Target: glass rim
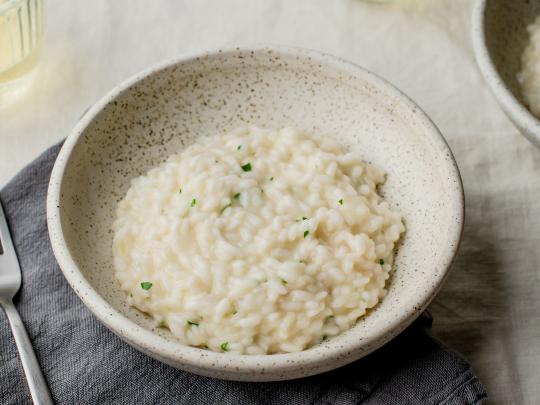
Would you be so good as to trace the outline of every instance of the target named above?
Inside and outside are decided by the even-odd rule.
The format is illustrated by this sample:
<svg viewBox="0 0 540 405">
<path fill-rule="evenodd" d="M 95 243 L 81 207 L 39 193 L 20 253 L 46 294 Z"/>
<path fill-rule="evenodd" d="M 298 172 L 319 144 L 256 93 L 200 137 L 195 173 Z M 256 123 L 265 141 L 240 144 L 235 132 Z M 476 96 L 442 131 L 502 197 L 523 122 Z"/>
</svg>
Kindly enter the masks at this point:
<svg viewBox="0 0 540 405">
<path fill-rule="evenodd" d="M 18 6 L 22 3 L 26 1 L 27 0 L 8 0 L 4 2 L 0 2 L 0 13 L 1 13 L 12 8 L 14 8 Z"/>
</svg>

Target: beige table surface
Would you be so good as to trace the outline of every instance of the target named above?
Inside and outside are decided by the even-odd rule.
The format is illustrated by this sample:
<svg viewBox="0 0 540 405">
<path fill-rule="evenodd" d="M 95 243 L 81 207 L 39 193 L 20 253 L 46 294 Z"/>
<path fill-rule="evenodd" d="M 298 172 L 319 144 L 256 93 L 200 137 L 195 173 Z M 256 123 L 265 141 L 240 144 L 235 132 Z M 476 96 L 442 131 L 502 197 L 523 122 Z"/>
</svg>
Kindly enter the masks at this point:
<svg viewBox="0 0 540 405">
<path fill-rule="evenodd" d="M 46 47 L 35 83 L 23 97 L 9 105 L 0 105 L 0 186 L 47 147 L 66 136 L 84 110 L 118 82 L 157 62 L 186 53 L 232 45 L 256 43 L 277 43 L 313 48 L 346 58 L 379 73 L 410 95 L 433 119 L 446 137 L 456 156 L 464 181 L 467 199 L 467 218 L 462 249 L 452 275 L 431 308 L 435 318 L 434 333 L 467 357 L 488 389 L 492 403 L 539 404 L 540 397 L 540 152 L 520 136 L 501 111 L 483 81 L 475 64 L 470 42 L 470 14 L 472 2 L 468 0 L 395 0 L 396 5 L 376 5 L 357 0 L 225 0 L 159 1 L 137 0 L 45 0 L 47 15 Z"/>
</svg>

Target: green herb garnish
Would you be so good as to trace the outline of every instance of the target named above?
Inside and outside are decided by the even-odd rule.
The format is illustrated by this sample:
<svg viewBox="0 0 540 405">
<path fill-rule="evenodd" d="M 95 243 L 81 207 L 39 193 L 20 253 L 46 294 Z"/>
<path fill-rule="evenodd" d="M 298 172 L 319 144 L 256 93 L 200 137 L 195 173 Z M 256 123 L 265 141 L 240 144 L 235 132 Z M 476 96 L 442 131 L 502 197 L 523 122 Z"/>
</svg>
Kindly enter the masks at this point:
<svg viewBox="0 0 540 405">
<path fill-rule="evenodd" d="M 252 169 L 251 163 L 248 163 L 242 166 L 241 167 L 244 172 L 250 172 Z"/>
<path fill-rule="evenodd" d="M 289 283 L 284 279 L 280 279 L 282 284 L 285 285 Z"/>
<path fill-rule="evenodd" d="M 379 262 L 381 266 L 385 264 L 383 263 L 385 263 L 383 259 L 380 259 Z"/>
<path fill-rule="evenodd" d="M 181 194 L 182 193 L 182 189 L 180 186 L 178 193 Z"/>
<path fill-rule="evenodd" d="M 161 320 L 158 324 L 159 329 L 160 328 L 164 328 L 167 327 L 167 324 L 165 320 Z"/>
<path fill-rule="evenodd" d="M 269 180 L 272 181 L 274 180 L 274 177 L 270 177 Z"/>
<path fill-rule="evenodd" d="M 227 342 L 222 342 L 220 346 L 221 350 L 225 352 L 229 351 L 229 343 Z"/>
<path fill-rule="evenodd" d="M 328 336 L 327 335 L 323 335 L 321 338 L 321 342 L 325 342 L 323 341 L 327 340 Z"/>
<path fill-rule="evenodd" d="M 220 210 L 220 214 L 222 214 L 227 208 L 231 207 L 231 204 L 229 203 Z"/>
<path fill-rule="evenodd" d="M 236 199 L 238 199 L 240 197 L 240 193 L 236 193 L 233 198 Z"/>
<path fill-rule="evenodd" d="M 193 207 L 196 205 L 197 200 L 194 198 L 193 198 L 191 202 L 190 206 Z"/>
<path fill-rule="evenodd" d="M 309 230 L 305 230 L 303 235 L 304 239 L 309 235 Z"/>
<path fill-rule="evenodd" d="M 237 150 L 239 150 L 243 147 L 242 146 L 241 144 L 237 146 Z"/>
<path fill-rule="evenodd" d="M 334 315 L 330 315 L 326 317 L 325 320 L 326 321 L 327 321 L 334 318 Z"/>
<path fill-rule="evenodd" d="M 150 282 L 143 282 L 139 285 L 141 285 L 141 288 L 145 290 L 149 290 L 152 286 L 153 284 Z"/>
<path fill-rule="evenodd" d="M 340 205 L 343 205 L 343 199 L 341 199 L 338 201 Z"/>
<path fill-rule="evenodd" d="M 199 323 L 193 321 L 187 320 L 187 325 L 192 326 L 199 326 Z"/>
</svg>

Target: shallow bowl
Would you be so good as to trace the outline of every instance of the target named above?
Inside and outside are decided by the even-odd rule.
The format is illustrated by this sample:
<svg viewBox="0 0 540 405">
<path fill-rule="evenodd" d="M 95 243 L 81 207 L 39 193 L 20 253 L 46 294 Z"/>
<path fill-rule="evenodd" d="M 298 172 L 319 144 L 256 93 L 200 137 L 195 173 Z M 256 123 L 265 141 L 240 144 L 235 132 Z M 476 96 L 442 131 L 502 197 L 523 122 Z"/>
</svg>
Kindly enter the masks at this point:
<svg viewBox="0 0 540 405">
<path fill-rule="evenodd" d="M 532 23 L 540 13 L 540 0 L 477 0 L 473 10 L 472 29 L 473 45 L 476 59 L 482 75 L 505 113 L 521 132 L 525 136 L 534 144 L 540 148 L 540 120 L 533 115 L 527 107 L 522 95 L 516 74 L 521 70 L 521 56 L 528 43 L 528 38 L 527 26 Z"/>
<path fill-rule="evenodd" d="M 464 211 L 462 186 L 457 166 L 445 141 L 435 126 L 415 104 L 391 85 L 368 71 L 340 59 L 312 51 L 280 47 L 226 50 L 177 59 L 141 73 L 116 87 L 87 112 L 68 137 L 58 157 L 51 176 L 47 204 L 48 225 L 53 249 L 65 277 L 84 303 L 108 328 L 137 349 L 172 366 L 198 374 L 232 380 L 264 381 L 290 379 L 316 374 L 350 363 L 377 349 L 401 332 L 424 310 L 442 285 L 457 251 L 462 231 Z M 182 345 L 166 330 L 154 327 L 150 318 L 127 305 L 114 275 L 111 250 L 112 238 L 111 226 L 117 204 L 129 187 L 131 179 L 144 173 L 195 141 L 201 135 L 222 133 L 247 124 L 278 129 L 289 126 L 336 139 L 365 159 L 385 169 L 389 176 L 382 190 L 390 205 L 404 213 L 407 231 L 397 255 L 387 295 L 377 307 L 348 331 L 303 352 L 271 355 L 241 355 L 218 353 Z"/>
</svg>

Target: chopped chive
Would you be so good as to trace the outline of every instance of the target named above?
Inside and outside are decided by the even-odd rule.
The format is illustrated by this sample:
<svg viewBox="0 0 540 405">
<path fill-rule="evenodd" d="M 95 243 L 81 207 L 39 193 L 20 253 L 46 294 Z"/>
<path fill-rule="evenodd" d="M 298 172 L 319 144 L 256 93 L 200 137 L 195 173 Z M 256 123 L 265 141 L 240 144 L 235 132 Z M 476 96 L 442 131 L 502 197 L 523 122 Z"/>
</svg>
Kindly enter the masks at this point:
<svg viewBox="0 0 540 405">
<path fill-rule="evenodd" d="M 235 309 L 234 312 L 232 314 L 234 315 L 238 313 L 237 309 L 236 311 Z"/>
<path fill-rule="evenodd" d="M 150 282 L 143 282 L 139 285 L 141 285 L 141 288 L 145 290 L 149 290 L 152 286 L 153 284 Z"/>
<path fill-rule="evenodd" d="M 238 199 L 240 197 L 240 193 L 236 193 L 233 198 L 236 199 Z"/>
<path fill-rule="evenodd" d="M 305 217 L 302 217 L 302 220 L 306 220 L 309 218 Z"/>
<path fill-rule="evenodd" d="M 334 318 L 334 315 L 330 315 L 326 317 L 325 320 L 326 321 L 327 321 Z"/>
<path fill-rule="evenodd" d="M 160 328 L 164 328 L 167 327 L 167 324 L 165 320 L 161 320 L 158 324 L 159 329 Z"/>
<path fill-rule="evenodd" d="M 381 266 L 385 264 L 383 263 L 385 263 L 383 259 L 380 259 L 379 262 Z"/>
<path fill-rule="evenodd" d="M 309 230 L 304 231 L 304 235 L 303 233 L 304 239 L 309 235 Z"/>
<path fill-rule="evenodd" d="M 269 180 L 272 181 L 274 180 L 274 177 L 270 177 Z"/>
<path fill-rule="evenodd" d="M 282 284 L 285 285 L 289 283 L 284 279 L 280 279 Z"/>
<path fill-rule="evenodd" d="M 296 218 L 295 222 L 299 222 L 304 221 L 308 219 L 307 217 L 302 217 L 297 219 Z"/>
<path fill-rule="evenodd" d="M 132 298 L 133 296 L 132 292 L 131 294 L 130 292 L 129 297 Z"/>
<path fill-rule="evenodd" d="M 229 351 L 229 343 L 227 342 L 222 342 L 220 346 L 221 350 L 225 352 Z"/>
<path fill-rule="evenodd" d="M 190 206 L 193 207 L 196 205 L 197 200 L 194 198 L 193 198 L 191 202 Z"/>
<path fill-rule="evenodd" d="M 252 169 L 251 163 L 248 163 L 242 166 L 241 167 L 244 172 L 250 172 Z"/>
<path fill-rule="evenodd" d="M 340 205 L 343 205 L 343 199 L 341 199 L 338 201 Z"/>
<path fill-rule="evenodd" d="M 231 207 L 231 204 L 229 203 L 220 210 L 220 214 L 222 214 L 227 208 Z"/>
<path fill-rule="evenodd" d="M 327 340 L 328 336 L 327 335 L 323 335 L 321 338 L 321 342 L 325 342 L 323 341 Z"/>
<path fill-rule="evenodd" d="M 243 147 L 242 146 L 241 144 L 237 146 L 237 150 L 239 150 Z"/>
<path fill-rule="evenodd" d="M 178 193 L 181 194 L 182 193 L 182 189 L 180 186 Z"/>
<path fill-rule="evenodd" d="M 187 325 L 192 326 L 199 326 L 199 323 L 193 321 L 187 320 Z"/>
</svg>

